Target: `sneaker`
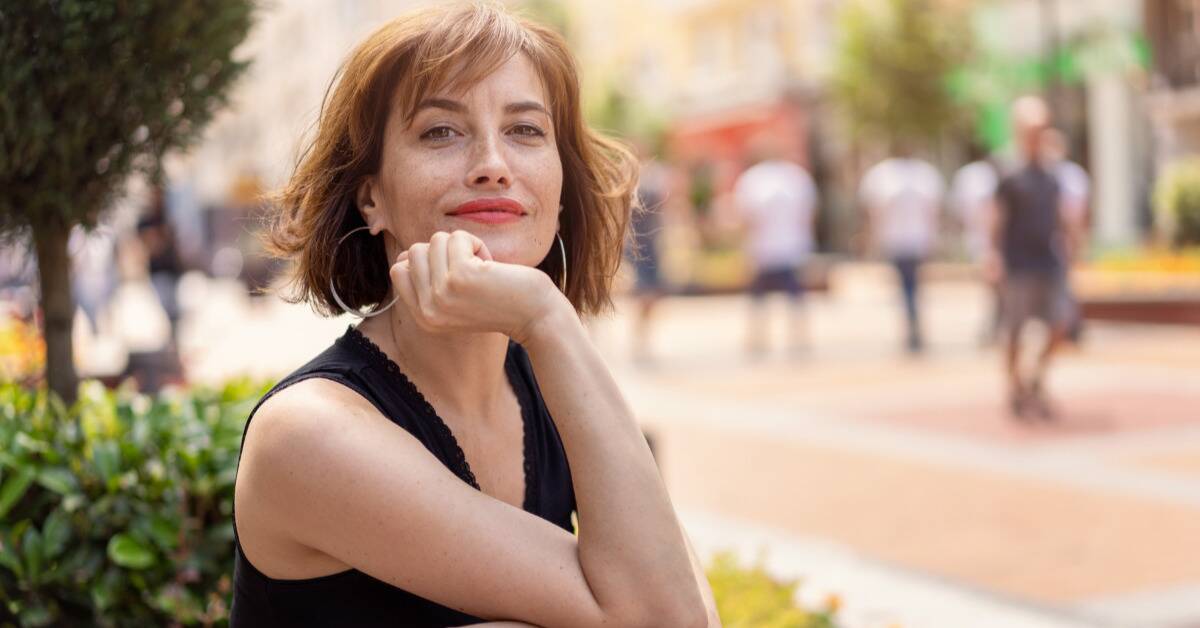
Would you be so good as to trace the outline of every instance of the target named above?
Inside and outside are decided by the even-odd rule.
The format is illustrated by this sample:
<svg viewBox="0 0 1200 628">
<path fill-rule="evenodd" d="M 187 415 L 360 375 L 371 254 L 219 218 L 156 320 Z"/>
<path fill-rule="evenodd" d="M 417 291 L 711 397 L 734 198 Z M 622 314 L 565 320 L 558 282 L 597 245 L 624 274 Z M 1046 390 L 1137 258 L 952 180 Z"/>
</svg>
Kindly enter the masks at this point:
<svg viewBox="0 0 1200 628">
<path fill-rule="evenodd" d="M 1032 409 L 1037 417 L 1045 421 L 1055 421 L 1058 417 L 1058 413 L 1053 404 L 1049 402 L 1045 395 L 1041 380 L 1036 380 L 1030 384 L 1029 395 L 1029 402 Z"/>
<path fill-rule="evenodd" d="M 1012 417 L 1018 420 L 1026 420 L 1028 412 L 1031 410 L 1030 405 L 1030 399 L 1026 390 L 1022 387 L 1018 387 L 1010 392 L 1009 401 L 1009 410 Z"/>
</svg>

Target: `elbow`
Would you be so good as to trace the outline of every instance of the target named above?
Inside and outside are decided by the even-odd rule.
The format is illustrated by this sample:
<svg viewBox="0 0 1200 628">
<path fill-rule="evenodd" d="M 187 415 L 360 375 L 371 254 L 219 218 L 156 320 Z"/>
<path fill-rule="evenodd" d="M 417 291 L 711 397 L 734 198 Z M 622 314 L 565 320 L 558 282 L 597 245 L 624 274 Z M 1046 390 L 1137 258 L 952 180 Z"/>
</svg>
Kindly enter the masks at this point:
<svg viewBox="0 0 1200 628">
<path fill-rule="evenodd" d="M 711 617 L 716 614 L 707 607 L 697 591 L 695 595 L 680 596 L 676 599 L 662 602 L 646 609 L 642 609 L 637 618 L 626 625 L 632 626 L 686 628 L 708 628 L 711 624 Z"/>
<path fill-rule="evenodd" d="M 677 626 L 681 628 L 707 628 L 710 624 L 710 613 L 701 600 L 697 600 L 696 603 L 674 609 L 667 613 L 662 621 L 652 622 L 656 626 Z"/>
</svg>

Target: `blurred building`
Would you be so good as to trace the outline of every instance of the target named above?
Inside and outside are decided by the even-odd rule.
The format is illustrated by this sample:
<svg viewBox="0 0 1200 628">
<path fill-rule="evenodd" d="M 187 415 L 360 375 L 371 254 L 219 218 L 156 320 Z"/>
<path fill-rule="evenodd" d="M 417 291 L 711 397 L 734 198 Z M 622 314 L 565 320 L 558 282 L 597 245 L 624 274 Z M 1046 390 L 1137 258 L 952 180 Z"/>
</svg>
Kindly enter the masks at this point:
<svg viewBox="0 0 1200 628">
<path fill-rule="evenodd" d="M 1151 89 L 1151 107 L 1156 125 L 1159 158 L 1164 160 L 1187 154 L 1200 153 L 1200 0 L 1144 0 L 1143 7 L 1146 32 L 1153 54 Z"/>
<path fill-rule="evenodd" d="M 1072 158 L 1086 165 L 1094 181 L 1091 224 L 1094 242 L 1102 247 L 1135 245 L 1149 225 L 1149 203 L 1154 145 L 1147 99 L 1142 5 L 1130 0 L 999 0 L 978 4 L 974 19 L 979 48 L 991 57 L 1012 61 L 1007 67 L 1028 67 L 1036 63 L 1053 69 L 1049 84 L 1038 90 L 1038 85 L 1027 86 L 1024 91 L 1040 91 L 1050 100 L 1058 124 L 1072 139 Z M 998 90 L 998 96 L 1011 99 L 1013 84 L 1006 90 Z M 1146 0 L 1149 4 L 1171 5 L 1170 0 Z"/>
<path fill-rule="evenodd" d="M 704 172 L 716 194 L 725 191 L 745 164 L 751 138 L 768 129 L 784 152 L 811 171 L 822 189 L 827 216 L 837 216 L 844 201 L 826 191 L 845 188 L 856 175 L 847 168 L 847 138 L 825 112 L 823 92 L 834 66 L 838 13 L 844 3 L 831 0 L 547 0 L 511 1 L 537 15 L 548 8 L 565 17 L 565 33 L 581 63 L 585 97 L 591 111 L 622 101 L 664 136 L 675 163 Z M 994 0 L 990 1 L 942 0 L 971 7 L 980 46 L 993 55 L 1030 63 L 1045 57 L 1065 58 L 1071 67 L 1070 77 L 1054 81 L 1046 91 L 1072 140 L 1072 158 L 1088 167 L 1094 178 L 1093 226 L 1097 241 L 1108 246 L 1134 243 L 1146 225 L 1153 156 L 1177 153 L 1200 141 L 1199 106 L 1190 91 L 1196 77 L 1196 0 Z M 254 63 L 232 96 L 231 105 L 207 128 L 205 141 L 184 158 L 173 158 L 167 168 L 173 182 L 193 192 L 192 206 L 225 207 L 237 182 L 251 177 L 272 190 L 291 172 L 304 137 L 310 134 L 329 80 L 351 47 L 376 26 L 423 0 L 279 0 L 266 9 L 240 54 Z M 1139 48 L 1148 32 L 1155 52 L 1152 87 Z M 992 92 L 996 111 L 1022 91 L 1010 83 Z M 1023 91 L 1042 91 L 1041 83 L 1029 83 Z"/>
<path fill-rule="evenodd" d="M 259 216 L 258 200 L 247 189 L 270 191 L 283 184 L 292 171 L 305 139 L 311 137 L 327 87 L 347 54 L 370 31 L 417 2 L 400 0 L 277 0 L 260 9 L 255 26 L 237 54 L 252 63 L 231 94 L 228 107 L 218 113 L 199 144 L 185 155 L 173 155 L 166 163 L 174 207 L 185 208 L 171 216 L 178 225 L 190 225 L 195 236 L 186 240 L 201 250 L 191 253 L 196 265 L 215 275 L 261 278 L 254 240 L 248 235 Z"/>
<path fill-rule="evenodd" d="M 832 16 L 836 3 L 831 0 L 614 0 L 603 3 L 574 0 L 569 3 L 575 50 L 586 70 L 586 91 L 595 96 L 617 88 L 640 101 L 665 122 L 671 157 L 682 164 L 700 160 L 742 166 L 749 138 L 767 129 L 773 133 L 794 160 L 809 165 L 810 99 L 830 65 L 833 31 Z"/>
<path fill-rule="evenodd" d="M 346 55 L 369 32 L 409 6 L 421 3 L 411 0 L 277 0 L 260 10 L 256 25 L 237 55 L 253 61 L 231 96 L 229 104 L 205 131 L 205 140 L 187 156 L 174 162 L 172 174 L 190 182 L 198 192 L 201 204 L 222 203 L 247 176 L 259 179 L 268 189 L 280 185 L 293 168 L 304 138 L 311 132 L 327 87 Z"/>
</svg>

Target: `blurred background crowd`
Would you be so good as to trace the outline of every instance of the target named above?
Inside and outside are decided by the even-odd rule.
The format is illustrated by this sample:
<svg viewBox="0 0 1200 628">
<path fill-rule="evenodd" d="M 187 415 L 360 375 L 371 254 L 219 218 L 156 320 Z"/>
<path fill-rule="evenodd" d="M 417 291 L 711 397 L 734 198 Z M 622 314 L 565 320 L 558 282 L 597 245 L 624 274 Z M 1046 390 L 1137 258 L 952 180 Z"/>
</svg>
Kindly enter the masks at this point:
<svg viewBox="0 0 1200 628">
<path fill-rule="evenodd" d="M 1200 495 L 1194 489 L 1200 461 L 1200 0 L 528 0 L 514 5 L 563 32 L 579 59 L 589 122 L 629 142 L 644 164 L 616 310 L 590 325 L 655 442 L 665 476 L 699 546 L 766 552 L 773 574 L 803 578 L 852 625 L 1193 625 L 1200 620 Z M 187 150 L 163 151 L 146 175 L 126 177 L 95 219 L 64 224 L 69 256 L 71 365 L 79 377 L 151 391 L 244 375 L 279 378 L 325 347 L 352 319 L 325 320 L 270 293 L 285 268 L 260 252 L 253 234 L 270 209 L 263 196 L 286 180 L 338 65 L 355 41 L 413 2 L 370 0 L 278 0 L 260 7 L 235 57 L 247 66 Z M 46 380 L 46 318 L 35 242 L 14 228 L 0 251 L 0 376 L 33 385 Z"/>
</svg>

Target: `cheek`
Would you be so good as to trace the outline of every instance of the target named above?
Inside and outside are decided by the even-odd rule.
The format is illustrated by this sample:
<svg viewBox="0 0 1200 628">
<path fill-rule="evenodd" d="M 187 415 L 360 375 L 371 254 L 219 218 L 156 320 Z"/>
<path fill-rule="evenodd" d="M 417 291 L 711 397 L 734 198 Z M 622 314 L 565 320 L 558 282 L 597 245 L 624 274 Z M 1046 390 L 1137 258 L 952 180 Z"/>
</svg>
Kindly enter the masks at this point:
<svg viewBox="0 0 1200 628">
<path fill-rule="evenodd" d="M 395 234 L 404 246 L 427 239 L 436 229 L 436 214 L 437 200 L 449 184 L 446 174 L 450 169 L 439 165 L 436 161 L 425 159 L 400 159 L 391 160 L 387 167 L 388 177 L 384 180 L 385 200 L 391 216 Z"/>
<path fill-rule="evenodd" d="M 550 209 L 556 215 L 561 199 L 563 180 L 563 168 L 557 151 L 550 151 L 545 158 L 538 161 L 530 175 L 530 179 L 534 193 L 543 206 Z"/>
</svg>

